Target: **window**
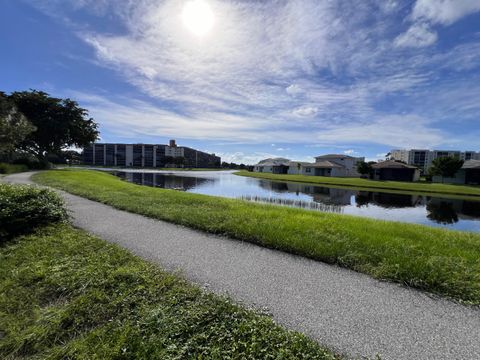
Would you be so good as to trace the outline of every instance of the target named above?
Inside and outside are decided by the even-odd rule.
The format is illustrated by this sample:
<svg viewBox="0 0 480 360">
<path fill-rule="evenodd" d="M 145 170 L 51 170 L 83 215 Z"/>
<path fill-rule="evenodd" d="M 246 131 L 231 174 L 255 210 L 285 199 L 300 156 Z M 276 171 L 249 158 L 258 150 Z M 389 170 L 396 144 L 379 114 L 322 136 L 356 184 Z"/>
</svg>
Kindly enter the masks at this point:
<svg viewBox="0 0 480 360">
<path fill-rule="evenodd" d="M 307 167 L 306 169 L 305 167 L 305 172 L 307 173 L 311 173 L 311 168 Z"/>
</svg>

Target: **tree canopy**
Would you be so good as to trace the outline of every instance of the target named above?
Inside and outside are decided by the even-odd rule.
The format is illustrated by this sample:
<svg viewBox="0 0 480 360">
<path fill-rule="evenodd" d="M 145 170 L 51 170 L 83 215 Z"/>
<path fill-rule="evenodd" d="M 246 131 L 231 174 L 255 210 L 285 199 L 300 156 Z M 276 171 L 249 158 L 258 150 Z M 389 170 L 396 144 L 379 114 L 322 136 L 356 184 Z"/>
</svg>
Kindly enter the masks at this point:
<svg viewBox="0 0 480 360">
<path fill-rule="evenodd" d="M 63 99 L 52 97 L 46 93 L 41 91 L 31 90 L 33 91 L 13 92 L 9 97 L 16 107 L 34 126 L 35 130 L 27 135 L 18 145 L 19 148 L 35 156 L 40 160 L 44 160 L 48 154 L 60 154 L 62 150 L 72 146 L 83 147 L 95 141 L 98 137 L 97 125 L 92 118 L 88 118 L 88 111 L 78 106 L 78 103 L 70 99 Z"/>
<path fill-rule="evenodd" d="M 454 177 L 456 173 L 460 170 L 463 165 L 464 161 L 456 157 L 441 157 L 433 160 L 432 165 L 429 170 L 429 174 L 445 177 Z"/>
<path fill-rule="evenodd" d="M 373 170 L 372 165 L 376 162 L 366 162 L 362 161 L 357 163 L 357 172 L 362 175 L 368 175 L 370 176 L 373 172 Z"/>
<path fill-rule="evenodd" d="M 36 129 L 18 109 L 5 93 L 0 92 L 0 153 L 8 155 L 13 152 L 18 144 L 25 140 L 26 137 Z"/>
</svg>

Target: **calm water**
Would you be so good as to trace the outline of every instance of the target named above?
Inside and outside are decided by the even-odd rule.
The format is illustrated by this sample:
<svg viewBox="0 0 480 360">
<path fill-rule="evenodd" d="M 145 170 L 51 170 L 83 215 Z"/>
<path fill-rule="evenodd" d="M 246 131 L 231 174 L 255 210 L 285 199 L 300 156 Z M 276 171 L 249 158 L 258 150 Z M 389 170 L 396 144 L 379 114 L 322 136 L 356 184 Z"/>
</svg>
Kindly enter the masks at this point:
<svg viewBox="0 0 480 360">
<path fill-rule="evenodd" d="M 274 182 L 267 180 L 243 177 L 234 175 L 230 172 L 210 172 L 206 171 L 198 172 L 155 172 L 133 170 L 129 171 L 112 171 L 115 175 L 127 181 L 142 185 L 181 190 L 187 192 L 272 203 L 282 205 L 300 207 L 322 211 L 362 216 L 380 219 L 415 223 L 467 231 L 480 232 L 480 201 L 470 201 L 440 198 L 421 195 L 407 195 L 340 189 L 286 182 Z"/>
</svg>

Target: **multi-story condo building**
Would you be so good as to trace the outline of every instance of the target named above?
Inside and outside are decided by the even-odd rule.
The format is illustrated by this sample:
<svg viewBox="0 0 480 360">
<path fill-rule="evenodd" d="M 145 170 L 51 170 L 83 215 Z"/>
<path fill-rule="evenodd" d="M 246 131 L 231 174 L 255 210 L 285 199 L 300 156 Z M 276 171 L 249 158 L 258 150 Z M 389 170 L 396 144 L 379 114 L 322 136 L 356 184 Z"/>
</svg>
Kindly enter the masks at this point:
<svg viewBox="0 0 480 360">
<path fill-rule="evenodd" d="M 446 150 L 438 150 L 416 149 L 412 149 L 408 150 L 391 150 L 390 155 L 390 159 L 404 162 L 407 164 L 415 166 L 419 168 L 424 172 L 427 172 L 432 163 L 434 159 L 442 157 L 457 157 L 465 161 L 472 160 L 480 160 L 480 152 L 470 151 Z"/>
<path fill-rule="evenodd" d="M 185 167 L 200 168 L 213 168 L 220 167 L 221 163 L 220 157 L 187 147 L 179 147 L 174 140 L 170 140 L 169 145 L 153 144 L 132 144 L 94 143 L 84 149 L 83 154 L 83 160 L 85 164 L 90 165 L 137 167 L 163 167 L 177 164 Z"/>
</svg>

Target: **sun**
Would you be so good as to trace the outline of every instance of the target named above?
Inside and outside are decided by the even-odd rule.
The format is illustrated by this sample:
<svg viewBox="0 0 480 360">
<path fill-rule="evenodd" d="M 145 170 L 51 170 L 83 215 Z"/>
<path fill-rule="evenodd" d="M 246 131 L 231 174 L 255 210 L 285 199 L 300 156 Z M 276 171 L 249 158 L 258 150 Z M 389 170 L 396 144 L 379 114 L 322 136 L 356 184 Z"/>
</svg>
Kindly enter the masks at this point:
<svg viewBox="0 0 480 360">
<path fill-rule="evenodd" d="M 212 28 L 214 24 L 214 18 L 213 13 L 208 3 L 203 0 L 189 0 L 184 6 L 182 14 L 182 18 L 184 26 L 193 34 L 200 37 L 208 34 Z"/>
</svg>

